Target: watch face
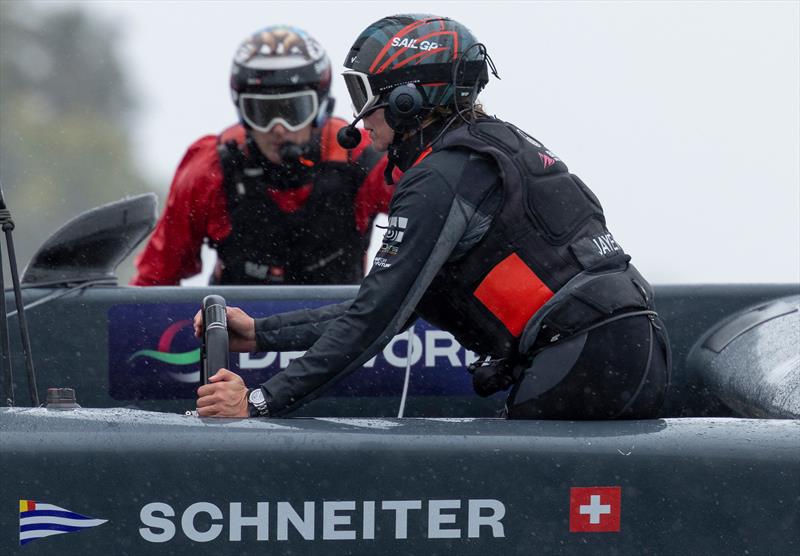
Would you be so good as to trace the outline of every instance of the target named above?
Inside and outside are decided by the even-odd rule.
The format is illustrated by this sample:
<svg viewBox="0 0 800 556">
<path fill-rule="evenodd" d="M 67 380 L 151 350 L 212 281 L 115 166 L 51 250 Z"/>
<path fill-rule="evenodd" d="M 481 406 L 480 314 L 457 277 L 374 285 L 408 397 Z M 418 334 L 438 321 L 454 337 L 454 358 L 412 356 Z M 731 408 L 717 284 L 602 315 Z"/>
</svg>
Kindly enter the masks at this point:
<svg viewBox="0 0 800 556">
<path fill-rule="evenodd" d="M 255 405 L 265 402 L 265 398 L 261 388 L 256 388 L 250 393 L 249 398 L 249 402 Z"/>
</svg>

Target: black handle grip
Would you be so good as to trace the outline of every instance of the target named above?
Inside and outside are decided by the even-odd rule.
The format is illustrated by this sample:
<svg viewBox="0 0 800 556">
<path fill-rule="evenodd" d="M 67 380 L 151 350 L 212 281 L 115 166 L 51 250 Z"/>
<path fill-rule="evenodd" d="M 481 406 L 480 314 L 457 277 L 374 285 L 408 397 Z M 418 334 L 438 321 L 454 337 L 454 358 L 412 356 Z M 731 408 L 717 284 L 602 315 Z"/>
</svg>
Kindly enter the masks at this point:
<svg viewBox="0 0 800 556">
<path fill-rule="evenodd" d="M 201 360 L 200 380 L 201 384 L 207 384 L 209 376 L 213 375 L 221 368 L 229 369 L 229 344 L 226 315 L 226 302 L 224 298 L 218 295 L 208 295 L 203 300 L 203 346 L 201 352 Z"/>
</svg>

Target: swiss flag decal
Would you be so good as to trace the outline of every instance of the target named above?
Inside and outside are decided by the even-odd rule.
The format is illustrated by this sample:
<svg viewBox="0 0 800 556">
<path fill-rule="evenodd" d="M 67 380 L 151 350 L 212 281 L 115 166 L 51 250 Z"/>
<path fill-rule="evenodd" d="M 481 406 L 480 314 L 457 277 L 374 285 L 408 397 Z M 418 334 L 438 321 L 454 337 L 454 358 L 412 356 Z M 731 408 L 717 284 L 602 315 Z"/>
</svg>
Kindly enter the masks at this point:
<svg viewBox="0 0 800 556">
<path fill-rule="evenodd" d="M 620 532 L 621 504 L 621 487 L 571 487 L 570 492 L 570 532 Z"/>
</svg>

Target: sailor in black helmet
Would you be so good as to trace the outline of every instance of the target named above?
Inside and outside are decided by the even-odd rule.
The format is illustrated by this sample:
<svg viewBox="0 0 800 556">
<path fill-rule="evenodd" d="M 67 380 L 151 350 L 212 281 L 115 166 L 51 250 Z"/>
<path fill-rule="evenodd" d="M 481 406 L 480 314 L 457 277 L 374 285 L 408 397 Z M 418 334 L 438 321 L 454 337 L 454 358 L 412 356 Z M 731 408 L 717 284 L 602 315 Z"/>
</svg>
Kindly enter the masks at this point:
<svg viewBox="0 0 800 556">
<path fill-rule="evenodd" d="M 464 26 L 448 18 L 424 15 L 399 15 L 381 19 L 368 27 L 356 40 L 346 58 L 344 75 L 358 119 L 363 121 L 375 148 L 389 150 L 390 164 L 404 171 L 390 205 L 389 227 L 373 265 L 354 300 L 324 308 L 253 319 L 238 309 L 228 309 L 233 348 L 242 351 L 309 350 L 264 384 L 248 390 L 238 376 L 224 369 L 199 390 L 198 413 L 204 416 L 282 416 L 319 395 L 339 379 L 358 369 L 418 317 L 452 333 L 461 344 L 483 357 L 471 369 L 476 392 L 483 396 L 509 388 L 505 414 L 508 418 L 585 419 L 646 418 L 657 416 L 669 381 L 669 351 L 666 330 L 654 310 L 653 290 L 609 231 L 598 199 L 578 177 L 569 173 L 564 162 L 535 139 L 513 125 L 484 114 L 475 101 L 494 67 L 485 49 Z M 352 149 L 358 142 L 352 126 L 340 133 L 340 141 Z"/>
</svg>

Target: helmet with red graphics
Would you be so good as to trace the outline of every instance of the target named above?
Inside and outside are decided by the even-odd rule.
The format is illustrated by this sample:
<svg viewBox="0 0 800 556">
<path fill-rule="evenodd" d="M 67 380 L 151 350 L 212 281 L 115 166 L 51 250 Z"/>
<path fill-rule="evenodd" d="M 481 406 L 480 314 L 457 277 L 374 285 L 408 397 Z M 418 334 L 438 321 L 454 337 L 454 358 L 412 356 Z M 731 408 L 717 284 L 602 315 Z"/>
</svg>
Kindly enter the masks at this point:
<svg viewBox="0 0 800 556">
<path fill-rule="evenodd" d="M 247 38 L 239 45 L 232 64 L 230 82 L 232 99 L 246 127 L 268 132 L 278 122 L 292 132 L 314 122 L 319 125 L 329 116 L 334 100 L 330 97 L 331 73 L 330 61 L 325 51 L 315 39 L 299 28 L 282 25 L 276 25 L 261 29 Z"/>
<path fill-rule="evenodd" d="M 449 18 L 430 15 L 410 14 L 382 18 L 365 29 L 355 41 L 345 59 L 346 70 L 343 74 L 357 115 L 362 116 L 379 107 L 388 107 L 389 111 L 401 116 L 408 115 L 415 116 L 426 110 L 441 106 L 463 107 L 471 104 L 488 81 L 487 58 L 485 49 L 465 26 Z"/>
</svg>

